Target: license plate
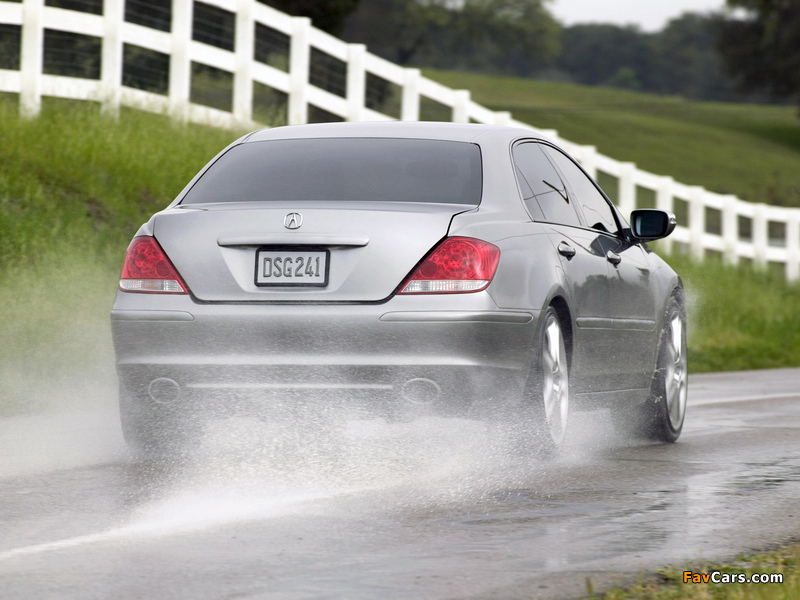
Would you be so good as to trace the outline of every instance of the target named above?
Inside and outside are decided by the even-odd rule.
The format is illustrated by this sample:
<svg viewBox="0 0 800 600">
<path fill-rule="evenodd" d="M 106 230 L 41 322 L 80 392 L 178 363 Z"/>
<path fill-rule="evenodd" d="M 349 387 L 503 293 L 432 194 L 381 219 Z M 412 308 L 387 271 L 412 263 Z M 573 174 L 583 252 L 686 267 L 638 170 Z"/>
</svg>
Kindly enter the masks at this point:
<svg viewBox="0 0 800 600">
<path fill-rule="evenodd" d="M 317 248 L 309 249 L 273 249 L 259 249 L 256 254 L 256 270 L 255 285 L 260 286 L 308 286 L 325 287 L 328 282 L 329 250 Z"/>
</svg>

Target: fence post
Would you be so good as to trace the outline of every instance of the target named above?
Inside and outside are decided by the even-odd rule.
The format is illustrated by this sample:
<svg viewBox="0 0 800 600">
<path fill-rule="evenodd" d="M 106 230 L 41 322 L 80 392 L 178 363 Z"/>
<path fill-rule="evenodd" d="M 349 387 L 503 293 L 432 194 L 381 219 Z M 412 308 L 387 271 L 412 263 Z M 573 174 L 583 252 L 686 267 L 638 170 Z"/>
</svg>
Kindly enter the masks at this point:
<svg viewBox="0 0 800 600">
<path fill-rule="evenodd" d="M 582 167 L 592 179 L 596 179 L 596 162 L 595 157 L 597 153 L 596 147 L 592 145 L 580 146 L 579 159 Z"/>
<path fill-rule="evenodd" d="M 737 206 L 739 201 L 737 197 L 732 195 L 726 195 L 723 200 L 722 221 L 722 234 L 724 247 L 723 256 L 725 264 L 734 266 L 739 264 L 738 245 L 739 240 L 738 223 L 738 215 Z"/>
<path fill-rule="evenodd" d="M 292 125 L 306 124 L 308 120 L 308 109 L 307 94 L 310 69 L 310 44 L 309 39 L 310 35 L 311 21 L 308 17 L 292 17 L 292 27 L 289 66 L 289 100 L 288 123 Z"/>
<path fill-rule="evenodd" d="M 186 123 L 189 118 L 189 107 L 191 87 L 191 61 L 189 52 L 192 36 L 193 14 L 193 0 L 173 0 L 172 5 L 171 40 L 172 45 L 170 60 L 169 87 L 169 111 L 172 117 L 182 123 Z"/>
<path fill-rule="evenodd" d="M 123 72 L 123 53 L 122 30 L 124 18 L 124 3 L 116 0 L 103 0 L 104 30 L 102 44 L 101 77 L 103 92 L 102 112 L 115 118 L 119 116 L 121 87 Z"/>
<path fill-rule="evenodd" d="M 364 111 L 366 99 L 366 71 L 365 67 L 366 47 L 364 44 L 348 44 L 347 79 L 346 78 L 347 112 L 347 120 L 355 122 L 363 120 Z"/>
<path fill-rule="evenodd" d="M 636 186 L 634 177 L 636 169 L 636 165 L 631 162 L 620 163 L 620 170 L 618 196 L 618 203 L 620 211 L 626 219 L 629 219 L 631 212 L 636 209 Z"/>
<path fill-rule="evenodd" d="M 689 194 L 689 222 L 690 238 L 689 243 L 691 255 L 697 260 L 703 260 L 705 255 L 705 249 L 703 244 L 706 226 L 704 197 L 705 195 L 705 188 L 698 186 L 691 186 Z"/>
<path fill-rule="evenodd" d="M 800 277 L 800 212 L 797 210 L 791 210 L 787 216 L 786 233 L 786 248 L 787 252 L 786 273 L 786 277 L 789 282 L 797 281 Z"/>
<path fill-rule="evenodd" d="M 759 268 L 767 268 L 768 230 L 767 205 L 760 203 L 754 205 L 753 230 L 753 236 L 752 241 L 754 248 L 754 263 Z"/>
<path fill-rule="evenodd" d="M 255 31 L 255 22 L 253 14 L 254 3 L 250 0 L 238 0 L 235 27 L 235 42 L 234 46 L 235 58 L 234 84 L 233 91 L 233 113 L 236 120 L 243 124 L 253 122 L 253 81 L 252 68 L 254 57 Z"/>
<path fill-rule="evenodd" d="M 42 23 L 44 0 L 24 0 L 22 10 L 21 55 L 20 67 L 21 71 L 20 112 L 22 117 L 29 118 L 37 116 L 41 109 L 41 79 L 43 64 L 44 31 Z"/>
<path fill-rule="evenodd" d="M 558 130 L 552 129 L 539 129 L 538 131 L 539 135 L 551 141 L 556 142 L 558 138 Z"/>
<path fill-rule="evenodd" d="M 494 113 L 494 124 L 500 126 L 508 126 L 511 121 L 511 113 L 507 111 L 498 111 Z"/>
<path fill-rule="evenodd" d="M 401 121 L 418 121 L 420 116 L 420 101 L 419 88 L 420 70 L 415 68 L 404 68 L 404 82 L 402 90 L 401 113 Z"/>
<path fill-rule="evenodd" d="M 470 90 L 454 90 L 454 104 L 452 114 L 452 122 L 457 123 L 469 123 L 468 108 L 470 100 Z"/>
<path fill-rule="evenodd" d="M 673 185 L 674 181 L 672 177 L 666 176 L 661 178 L 660 182 L 656 191 L 656 208 L 674 213 L 674 208 Z M 659 241 L 659 245 L 667 255 L 672 252 L 673 244 L 673 240 L 670 236 Z"/>
</svg>

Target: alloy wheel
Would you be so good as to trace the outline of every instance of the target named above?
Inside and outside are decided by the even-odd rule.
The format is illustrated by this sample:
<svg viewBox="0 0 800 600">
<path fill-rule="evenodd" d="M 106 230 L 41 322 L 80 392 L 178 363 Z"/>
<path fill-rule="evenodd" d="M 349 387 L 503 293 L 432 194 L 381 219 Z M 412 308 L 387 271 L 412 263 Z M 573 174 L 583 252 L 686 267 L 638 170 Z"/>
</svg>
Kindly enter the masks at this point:
<svg viewBox="0 0 800 600">
<path fill-rule="evenodd" d="M 542 350 L 543 396 L 546 420 L 552 440 L 557 445 L 563 441 L 566 431 L 568 413 L 569 395 L 568 370 L 564 340 L 559 322 L 555 316 L 549 315 L 545 329 L 544 344 Z"/>
<path fill-rule="evenodd" d="M 684 332 L 683 321 L 679 313 L 675 312 L 670 317 L 667 334 L 666 353 L 666 363 L 665 386 L 667 410 L 672 428 L 676 430 L 680 428 L 684 417 L 687 395 L 687 359 L 684 349 Z"/>
</svg>

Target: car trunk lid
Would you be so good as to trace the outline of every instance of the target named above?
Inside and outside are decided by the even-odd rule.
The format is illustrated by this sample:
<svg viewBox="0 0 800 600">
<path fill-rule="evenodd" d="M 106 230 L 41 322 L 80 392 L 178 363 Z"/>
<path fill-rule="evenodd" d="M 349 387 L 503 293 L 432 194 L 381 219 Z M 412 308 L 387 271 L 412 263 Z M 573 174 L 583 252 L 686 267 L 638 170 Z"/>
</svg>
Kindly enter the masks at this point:
<svg viewBox="0 0 800 600">
<path fill-rule="evenodd" d="M 272 202 L 227 203 L 179 206 L 162 212 L 155 217 L 154 234 L 197 300 L 215 302 L 372 302 L 387 299 L 414 267 L 438 241 L 447 235 L 452 216 L 476 207 L 456 204 L 367 202 L 345 203 L 299 202 L 277 206 Z M 327 263 L 327 274 L 319 272 Z"/>
</svg>

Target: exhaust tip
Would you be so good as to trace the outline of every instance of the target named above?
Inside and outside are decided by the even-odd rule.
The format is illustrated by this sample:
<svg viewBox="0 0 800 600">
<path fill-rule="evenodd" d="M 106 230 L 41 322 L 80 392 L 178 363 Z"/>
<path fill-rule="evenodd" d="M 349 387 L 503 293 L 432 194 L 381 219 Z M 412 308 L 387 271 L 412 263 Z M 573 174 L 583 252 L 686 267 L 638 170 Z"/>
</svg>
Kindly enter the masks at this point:
<svg viewBox="0 0 800 600">
<path fill-rule="evenodd" d="M 148 389 L 148 394 L 153 401 L 160 404 L 167 404 L 172 402 L 179 397 L 181 391 L 180 384 L 169 378 L 158 378 L 150 382 Z"/>
<path fill-rule="evenodd" d="M 420 405 L 429 404 L 437 400 L 441 394 L 441 388 L 436 382 L 426 378 L 414 378 L 405 382 L 402 386 L 400 392 L 401 396 L 410 403 Z"/>
</svg>

